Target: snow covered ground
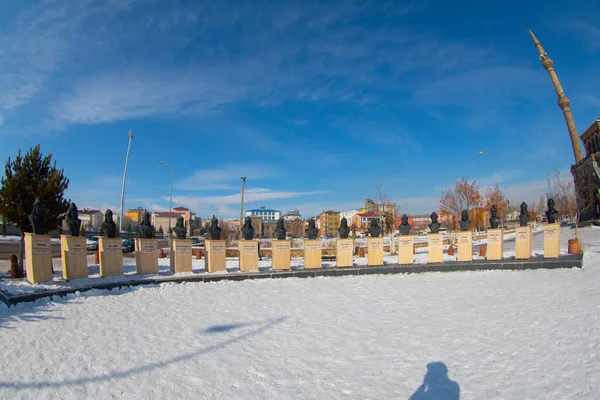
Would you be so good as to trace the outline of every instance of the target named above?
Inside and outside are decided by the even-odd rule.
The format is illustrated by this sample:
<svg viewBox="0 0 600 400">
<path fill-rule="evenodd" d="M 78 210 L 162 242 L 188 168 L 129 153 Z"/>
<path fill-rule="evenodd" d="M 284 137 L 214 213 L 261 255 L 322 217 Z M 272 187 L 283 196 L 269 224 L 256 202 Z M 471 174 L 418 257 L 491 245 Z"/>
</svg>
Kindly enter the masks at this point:
<svg viewBox="0 0 600 400">
<path fill-rule="evenodd" d="M 433 273 L 302 279 L 258 280 L 235 282 L 168 284 L 116 291 L 94 291 L 61 299 L 37 301 L 8 308 L 0 304 L 0 369 L 0 398 L 47 399 L 117 398 L 138 399 L 162 398 L 185 399 L 214 398 L 324 399 L 333 398 L 407 399 L 427 380 L 425 399 L 441 387 L 450 389 L 442 399 L 455 399 L 458 386 L 461 399 L 600 399 L 600 229 L 581 229 L 586 251 L 583 269 Z"/>
</svg>

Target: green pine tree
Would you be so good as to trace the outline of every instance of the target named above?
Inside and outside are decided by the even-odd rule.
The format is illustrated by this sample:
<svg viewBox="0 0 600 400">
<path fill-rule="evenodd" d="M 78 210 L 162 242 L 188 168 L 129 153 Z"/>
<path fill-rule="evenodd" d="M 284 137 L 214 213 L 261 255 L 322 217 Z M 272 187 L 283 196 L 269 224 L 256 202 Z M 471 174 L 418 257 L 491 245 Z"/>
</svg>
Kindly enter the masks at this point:
<svg viewBox="0 0 600 400">
<path fill-rule="evenodd" d="M 5 176 L 1 178 L 0 195 L 0 212 L 5 218 L 7 223 L 14 223 L 22 231 L 19 262 L 20 269 L 23 273 L 24 232 L 31 232 L 32 228 L 28 216 L 32 212 L 34 200 L 39 196 L 44 206 L 44 216 L 45 220 L 44 229 L 46 233 L 59 228 L 71 201 L 64 199 L 64 191 L 68 188 L 69 180 L 64 175 L 64 170 L 56 169 L 56 162 L 52 163 L 52 154 L 43 157 L 39 145 L 30 149 L 26 155 L 22 157 L 20 149 L 14 160 L 8 159 L 5 166 Z"/>
</svg>

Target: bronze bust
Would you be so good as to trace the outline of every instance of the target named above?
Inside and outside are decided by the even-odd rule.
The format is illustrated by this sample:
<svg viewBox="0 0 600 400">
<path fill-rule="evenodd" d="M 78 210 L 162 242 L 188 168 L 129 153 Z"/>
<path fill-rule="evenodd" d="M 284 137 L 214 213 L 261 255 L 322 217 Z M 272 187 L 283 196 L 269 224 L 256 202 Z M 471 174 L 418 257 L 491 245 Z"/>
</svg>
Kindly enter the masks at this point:
<svg viewBox="0 0 600 400">
<path fill-rule="evenodd" d="M 378 219 L 376 218 L 372 218 L 371 221 L 369 229 L 369 235 L 372 237 L 379 237 L 381 233 L 381 229 L 382 230 L 378 223 Z"/>
<path fill-rule="evenodd" d="M 470 227 L 471 223 L 471 222 L 468 217 L 468 212 L 467 210 L 463 210 L 461 214 L 461 219 L 459 223 L 462 232 L 463 231 L 468 231 Z"/>
<path fill-rule="evenodd" d="M 551 224 L 556 223 L 558 216 L 558 211 L 554 209 L 555 203 L 554 205 L 554 200 L 551 198 L 547 200 L 548 209 L 545 213 L 549 224 Z"/>
<path fill-rule="evenodd" d="M 253 228 L 251 219 L 248 215 L 245 219 L 244 225 L 241 230 L 242 232 L 243 239 L 247 240 L 251 240 L 255 237 L 254 236 L 255 229 Z"/>
<path fill-rule="evenodd" d="M 221 229 L 222 228 L 218 227 L 218 221 L 214 214 L 211 220 L 211 225 L 209 229 L 209 232 L 211 240 L 220 240 L 221 233 Z"/>
<path fill-rule="evenodd" d="M 432 212 L 430 216 L 431 221 L 432 220 L 431 224 L 429 224 L 430 231 L 432 234 L 436 234 L 439 233 L 440 225 L 440 224 L 438 221 L 438 215 L 436 212 Z"/>
<path fill-rule="evenodd" d="M 276 228 L 274 231 L 275 236 L 277 240 L 282 240 L 286 239 L 286 233 L 287 233 L 284 226 L 284 220 L 280 217 L 277 222 Z"/>
<path fill-rule="evenodd" d="M 80 236 L 80 229 L 82 221 L 78 217 L 78 211 L 75 203 L 71 202 L 69 206 L 68 211 L 66 218 L 66 224 L 71 236 Z"/>
<path fill-rule="evenodd" d="M 177 239 L 184 239 L 186 238 L 187 230 L 185 227 L 184 221 L 184 217 L 183 216 L 179 216 L 176 221 L 176 225 L 173 229 L 176 235 Z"/>
<path fill-rule="evenodd" d="M 399 227 L 400 234 L 403 235 L 408 235 L 410 234 L 411 226 L 412 225 L 408 224 L 408 216 L 405 214 L 403 214 L 401 218 L 401 223 Z"/>
<path fill-rule="evenodd" d="M 142 221 L 139 226 L 139 230 L 140 238 L 147 239 L 152 239 L 154 235 L 154 227 L 151 225 L 149 213 L 145 210 L 142 216 Z"/>
<path fill-rule="evenodd" d="M 316 223 L 313 217 L 308 222 L 308 228 L 306 229 L 306 233 L 308 237 L 309 240 L 313 240 L 317 239 L 319 234 L 319 230 L 316 226 Z"/>
<path fill-rule="evenodd" d="M 32 212 L 28 217 L 32 228 L 32 232 L 35 234 L 40 234 L 40 235 L 45 233 L 44 225 L 45 225 L 44 211 L 43 204 L 39 195 L 34 202 Z"/>
<path fill-rule="evenodd" d="M 497 217 L 497 209 L 495 205 L 494 204 L 491 208 L 491 216 L 489 220 L 490 222 L 491 229 L 498 229 L 500 219 Z"/>
<path fill-rule="evenodd" d="M 105 219 L 101 227 L 104 234 L 108 238 L 115 238 L 116 236 L 116 225 L 113 220 L 113 212 L 109 209 L 107 209 L 105 213 Z"/>
<path fill-rule="evenodd" d="M 339 236 L 341 239 L 345 239 L 348 238 L 350 230 L 347 224 L 347 219 L 344 217 L 343 217 L 340 222 L 340 226 L 338 229 Z"/>
<path fill-rule="evenodd" d="M 524 227 L 528 226 L 529 217 L 528 212 L 528 207 L 526 203 L 522 202 L 520 206 L 520 213 L 519 217 L 520 227 Z"/>
</svg>

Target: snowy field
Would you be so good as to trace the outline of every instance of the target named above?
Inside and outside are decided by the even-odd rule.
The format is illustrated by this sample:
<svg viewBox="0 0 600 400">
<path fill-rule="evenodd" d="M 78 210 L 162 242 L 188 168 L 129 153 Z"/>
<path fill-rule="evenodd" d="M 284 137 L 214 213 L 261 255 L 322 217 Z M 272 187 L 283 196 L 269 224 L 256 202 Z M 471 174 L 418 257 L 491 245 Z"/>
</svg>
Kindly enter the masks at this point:
<svg viewBox="0 0 600 400">
<path fill-rule="evenodd" d="M 0 398 L 47 399 L 154 399 L 224 399 L 318 399 L 341 398 L 364 399 L 408 399 L 426 382 L 426 390 L 413 399 L 599 399 L 600 395 L 600 229 L 588 228 L 579 231 L 586 250 L 583 269 L 436 273 L 301 279 L 254 280 L 237 282 L 167 284 L 120 291 L 94 291 L 53 300 L 42 300 L 9 308 L 0 304 L 1 349 Z"/>
</svg>

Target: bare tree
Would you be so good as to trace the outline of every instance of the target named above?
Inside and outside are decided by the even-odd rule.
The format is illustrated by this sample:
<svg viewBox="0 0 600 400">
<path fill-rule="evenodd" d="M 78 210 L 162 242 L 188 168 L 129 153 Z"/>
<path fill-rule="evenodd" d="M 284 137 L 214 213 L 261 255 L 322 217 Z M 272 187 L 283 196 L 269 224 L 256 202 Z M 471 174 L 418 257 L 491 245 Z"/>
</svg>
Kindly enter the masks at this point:
<svg viewBox="0 0 600 400">
<path fill-rule="evenodd" d="M 553 175 L 548 178 L 549 193 L 548 196 L 554 200 L 556 209 L 558 210 L 561 216 L 567 216 L 571 218 L 575 217 L 577 214 L 577 199 L 573 180 L 569 178 L 564 177 L 558 169 L 556 169 Z"/>
<path fill-rule="evenodd" d="M 440 210 L 441 216 L 450 220 L 449 224 L 456 228 L 456 223 L 463 210 L 468 210 L 471 223 L 471 229 L 478 225 L 484 214 L 476 209 L 482 197 L 475 181 L 471 182 L 462 177 L 456 183 L 455 188 L 451 189 L 447 189 L 442 192 L 443 197 L 440 200 Z"/>
<path fill-rule="evenodd" d="M 398 206 L 388 198 L 380 185 L 376 183 L 376 187 L 380 201 L 380 204 L 378 208 L 379 219 L 380 219 L 382 226 L 382 230 L 384 234 L 387 233 L 389 234 L 390 242 L 390 252 L 392 255 L 396 254 L 395 246 L 394 241 L 394 234 L 396 226 L 396 220 L 397 210 Z"/>
</svg>

